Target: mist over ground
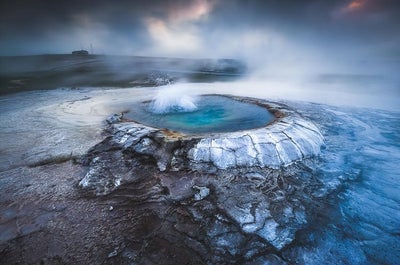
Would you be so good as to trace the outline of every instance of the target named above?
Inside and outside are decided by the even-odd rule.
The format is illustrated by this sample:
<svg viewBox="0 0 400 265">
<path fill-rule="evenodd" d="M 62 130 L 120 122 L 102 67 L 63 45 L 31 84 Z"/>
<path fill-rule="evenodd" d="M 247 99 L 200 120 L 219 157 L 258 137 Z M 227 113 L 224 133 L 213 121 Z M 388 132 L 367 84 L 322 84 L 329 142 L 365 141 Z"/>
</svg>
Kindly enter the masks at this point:
<svg viewBox="0 0 400 265">
<path fill-rule="evenodd" d="M 299 1 L 224 1 L 220 0 L 164 1 L 95 1 L 70 1 L 60 4 L 53 1 L 37 0 L 33 1 L 2 1 L 0 24 L 0 55 L 24 55 L 58 53 L 69 53 L 73 50 L 85 49 L 95 54 L 129 55 L 195 58 L 235 58 L 246 63 L 249 70 L 245 80 L 250 81 L 245 90 L 250 94 L 274 95 L 278 94 L 285 98 L 351 105 L 367 107 L 396 109 L 397 103 L 393 101 L 400 96 L 399 76 L 400 64 L 400 2 L 393 0 L 347 0 L 325 1 L 321 0 Z M 118 72 L 118 64 L 113 66 Z"/>
<path fill-rule="evenodd" d="M 258 0 L 248 1 L 198 0 L 185 1 L 179 0 L 157 1 L 95 1 L 69 1 L 62 4 L 47 0 L 23 1 L 1 1 L 1 55 L 41 54 L 46 53 L 64 53 L 75 49 L 84 48 L 89 50 L 91 45 L 95 53 L 176 57 L 232 57 L 258 61 L 266 59 L 271 60 L 306 59 L 310 61 L 326 56 L 332 59 L 360 59 L 364 56 L 392 59 L 399 59 L 399 2 L 394 0 L 345 0 L 325 1 L 321 0 L 299 1 L 264 1 Z"/>
</svg>

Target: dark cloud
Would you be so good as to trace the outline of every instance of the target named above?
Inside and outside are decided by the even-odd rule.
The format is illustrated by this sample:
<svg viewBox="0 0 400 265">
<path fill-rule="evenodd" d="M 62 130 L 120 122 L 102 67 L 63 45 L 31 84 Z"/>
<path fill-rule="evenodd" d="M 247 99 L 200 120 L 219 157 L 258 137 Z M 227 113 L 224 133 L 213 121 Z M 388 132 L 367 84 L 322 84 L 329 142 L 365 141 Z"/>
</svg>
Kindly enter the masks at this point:
<svg viewBox="0 0 400 265">
<path fill-rule="evenodd" d="M 329 50 L 335 48 L 355 51 L 364 50 L 391 53 L 397 53 L 400 45 L 400 0 L 338 0 L 334 1 L 320 0 L 301 1 L 295 0 L 256 0 L 250 1 L 228 0 L 194 0 L 112 1 L 100 0 L 96 1 L 80 0 L 59 1 L 43 0 L 18 0 L 8 1 L 2 0 L 0 8 L 0 53 L 4 55 L 55 52 L 66 52 L 81 47 L 86 48 L 92 43 L 97 52 L 129 54 L 179 56 L 225 56 L 242 53 L 246 56 L 245 48 L 263 49 L 275 51 L 279 48 L 307 47 Z"/>
</svg>

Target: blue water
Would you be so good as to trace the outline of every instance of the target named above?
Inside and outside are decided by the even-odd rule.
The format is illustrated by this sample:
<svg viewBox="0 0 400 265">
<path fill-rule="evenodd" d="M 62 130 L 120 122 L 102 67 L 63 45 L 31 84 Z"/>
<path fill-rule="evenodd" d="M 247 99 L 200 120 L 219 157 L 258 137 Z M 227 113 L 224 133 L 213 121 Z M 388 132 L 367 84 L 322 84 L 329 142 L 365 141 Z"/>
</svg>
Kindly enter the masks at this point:
<svg viewBox="0 0 400 265">
<path fill-rule="evenodd" d="M 313 191 L 314 198 L 321 206 L 315 209 L 312 217 L 306 228 L 297 232 L 295 241 L 286 248 L 279 255 L 290 264 L 335 264 L 373 264 L 377 265 L 386 264 L 400 264 L 400 112 L 361 108 L 339 107 L 316 104 L 286 102 L 289 106 L 313 121 L 321 130 L 325 139 L 325 146 L 322 150 L 316 170 L 316 177 L 326 184 L 322 190 Z M 192 126 L 197 127 L 199 122 L 213 122 L 224 116 L 223 111 L 215 107 L 208 111 L 196 113 L 200 120 L 185 120 L 185 116 L 176 113 L 169 116 L 176 122 L 186 122 Z M 240 110 L 235 115 L 244 111 Z M 210 118 L 208 114 L 215 118 Z"/>
<path fill-rule="evenodd" d="M 314 120 L 323 131 L 327 145 L 320 157 L 321 162 L 317 171 L 319 178 L 329 184 L 327 189 L 320 193 L 333 193 L 323 209 L 317 209 L 314 222 L 306 229 L 298 234 L 299 244 L 284 253 L 287 259 L 294 263 L 305 264 L 400 264 L 400 113 L 368 109 L 340 108 L 310 104 L 305 106 L 300 104 L 296 107 L 305 115 Z"/>
<path fill-rule="evenodd" d="M 237 131 L 251 129 L 264 126 L 274 120 L 274 115 L 264 108 L 254 104 L 237 101 L 228 97 L 218 96 L 202 96 L 196 102 L 197 109 L 193 110 L 187 111 L 178 106 L 170 108 L 170 112 L 166 113 L 155 113 L 151 111 L 151 107 L 148 103 L 139 108 L 134 108 L 124 116 L 127 118 L 138 121 L 144 124 L 160 128 L 166 128 L 185 133 L 202 133 L 225 132 Z"/>
</svg>

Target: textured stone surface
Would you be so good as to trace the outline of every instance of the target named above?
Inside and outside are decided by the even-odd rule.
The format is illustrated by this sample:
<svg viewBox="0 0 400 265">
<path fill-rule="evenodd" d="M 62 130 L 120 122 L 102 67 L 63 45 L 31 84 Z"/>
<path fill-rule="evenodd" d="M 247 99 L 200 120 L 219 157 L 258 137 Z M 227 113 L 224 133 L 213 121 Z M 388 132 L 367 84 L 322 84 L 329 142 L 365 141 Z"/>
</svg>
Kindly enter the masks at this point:
<svg viewBox="0 0 400 265">
<path fill-rule="evenodd" d="M 294 187 L 308 184 L 315 180 L 307 180 L 303 183 L 295 183 L 291 175 L 297 167 L 290 164 L 318 155 L 324 139 L 314 124 L 284 106 L 251 99 L 243 99 L 269 108 L 275 111 L 277 118 L 273 123 L 262 128 L 245 131 L 215 134 L 208 136 L 185 135 L 180 133 L 146 126 L 132 121 L 125 121 L 122 117 L 113 115 L 108 120 L 109 137 L 91 149 L 81 162 L 90 168 L 79 184 L 83 189 L 97 195 L 107 195 L 124 190 L 123 186 L 136 185 L 141 188 L 144 183 L 152 183 L 138 194 L 123 195 L 138 201 L 145 200 L 159 201 L 170 200 L 183 206 L 181 211 L 189 211 L 193 219 L 200 223 L 205 222 L 210 226 L 203 231 L 207 236 L 207 244 L 213 247 L 220 256 L 247 256 L 252 257 L 258 253 L 243 246 L 249 242 L 253 244 L 265 244 L 264 248 L 280 250 L 293 241 L 296 231 L 304 226 L 307 222 L 300 198 L 290 202 L 284 198 L 295 191 Z M 191 234 L 191 238 L 197 237 L 202 238 L 202 234 L 193 234 L 192 227 L 186 223 L 175 228 L 182 233 Z M 214 262 L 220 262 L 217 258 Z"/>
<path fill-rule="evenodd" d="M 0 173 L 1 186 L 0 208 L 0 264 L 161 264 L 225 264 L 367 264 L 371 263 L 390 264 L 398 260 L 396 229 L 397 204 L 392 199 L 396 191 L 392 173 L 397 172 L 395 149 L 397 136 L 394 124 L 400 124 L 397 114 L 354 109 L 346 110 L 313 104 L 289 102 L 289 104 L 317 123 L 326 138 L 327 148 L 322 150 L 322 155 L 315 158 L 305 159 L 277 169 L 255 167 L 220 170 L 209 164 L 196 164 L 203 172 L 191 170 L 184 157 L 186 150 L 178 146 L 174 149 L 170 167 L 161 173 L 153 156 L 136 154 L 127 147 L 134 145 L 135 138 L 125 137 L 125 146 L 114 141 L 123 137 L 125 132 L 114 139 L 112 131 L 105 132 L 96 140 L 93 128 L 82 128 L 76 124 L 60 134 L 61 128 L 38 120 L 38 112 L 26 112 L 18 118 L 2 113 L 3 136 L 1 158 L 3 169 Z M 57 149 L 47 143 L 62 139 L 63 144 L 56 148 L 69 153 L 72 149 L 67 146 L 87 146 L 81 154 L 104 138 L 106 133 L 109 137 L 90 151 L 82 160 L 87 167 L 79 165 L 72 162 L 54 163 L 32 167 L 24 160 L 17 159 L 13 154 L 29 154 L 33 157 L 39 156 L 30 149 L 47 151 Z M 105 196 L 94 197 L 76 188 L 79 181 L 94 167 L 104 172 L 104 181 L 99 186 L 106 185 L 108 176 L 122 174 L 121 185 L 99 190 Z M 78 110 L 79 116 L 92 122 L 95 116 Z M 98 116 L 98 111 L 86 101 L 80 104 Z M 22 94 L 20 99 L 28 98 L 22 105 L 29 105 L 33 97 Z M 63 116 L 56 112 L 47 120 L 52 121 Z M 8 143 L 18 144 L 25 149 L 10 148 Z M 96 174 L 91 174 L 92 186 L 96 187 Z M 127 98 L 127 89 L 117 95 Z M 146 137 L 157 143 L 157 137 L 151 135 Z M 359 187 L 371 184 L 368 191 Z M 196 142 L 188 142 L 188 149 L 194 146 Z M 36 141 L 27 141 L 28 135 Z M 388 182 L 379 187 L 383 179 Z M 73 139 L 80 140 L 71 145 Z M 104 121 L 104 115 L 98 122 Z"/>
<path fill-rule="evenodd" d="M 135 170 L 144 164 L 157 167 L 159 171 L 193 170 L 210 173 L 219 170 L 238 168 L 268 168 L 277 169 L 303 159 L 318 155 L 323 144 L 323 137 L 316 126 L 310 121 L 281 104 L 267 102 L 260 100 L 245 98 L 236 98 L 241 100 L 266 107 L 275 114 L 276 118 L 274 122 L 264 127 L 251 130 L 228 133 L 220 133 L 207 136 L 186 135 L 162 129 L 154 128 L 130 121 L 125 121 L 121 115 L 113 115 L 108 118 L 110 136 L 101 143 L 93 147 L 86 159 L 90 169 L 80 183 L 81 187 L 95 191 L 97 195 L 110 193 L 118 186 L 135 178 Z M 103 152 L 109 150 L 115 150 L 112 152 Z"/>
<path fill-rule="evenodd" d="M 277 119 L 274 123 L 262 128 L 240 132 L 220 134 L 202 138 L 189 152 L 189 158 L 192 163 L 210 163 L 219 169 L 225 169 L 235 167 L 266 167 L 277 168 L 281 166 L 286 166 L 295 161 L 320 154 L 320 148 L 324 142 L 323 137 L 319 130 L 313 123 L 281 105 L 275 104 L 271 107 L 278 109 L 283 116 Z"/>
</svg>

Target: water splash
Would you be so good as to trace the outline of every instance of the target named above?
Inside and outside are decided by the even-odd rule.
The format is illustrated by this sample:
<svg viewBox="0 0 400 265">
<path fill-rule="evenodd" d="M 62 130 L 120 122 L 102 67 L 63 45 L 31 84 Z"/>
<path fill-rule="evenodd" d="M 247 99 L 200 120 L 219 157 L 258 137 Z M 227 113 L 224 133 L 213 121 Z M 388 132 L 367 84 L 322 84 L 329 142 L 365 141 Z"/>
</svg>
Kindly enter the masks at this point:
<svg viewBox="0 0 400 265">
<path fill-rule="evenodd" d="M 191 112 L 197 110 L 196 101 L 197 103 L 197 98 L 186 93 L 184 89 L 180 86 L 168 86 L 159 90 L 157 94 L 154 99 L 150 105 L 150 111 L 154 113 L 161 114 L 169 113 L 174 112 Z"/>
</svg>

